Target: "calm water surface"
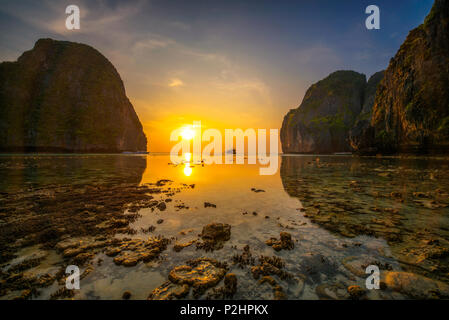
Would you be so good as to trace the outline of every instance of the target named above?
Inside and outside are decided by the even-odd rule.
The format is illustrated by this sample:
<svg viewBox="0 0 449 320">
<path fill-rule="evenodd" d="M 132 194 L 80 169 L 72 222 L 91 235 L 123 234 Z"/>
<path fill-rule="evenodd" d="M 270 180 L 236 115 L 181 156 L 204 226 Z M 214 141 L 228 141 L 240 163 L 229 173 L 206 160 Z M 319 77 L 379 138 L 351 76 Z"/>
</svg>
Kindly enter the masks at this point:
<svg viewBox="0 0 449 320">
<path fill-rule="evenodd" d="M 274 176 L 260 176 L 258 165 L 171 165 L 168 155 L 1 155 L 0 160 L 0 194 L 9 197 L 37 190 L 45 191 L 60 186 L 79 186 L 103 184 L 128 184 L 143 185 L 165 179 L 172 180 L 171 186 L 195 185 L 171 196 L 165 210 L 140 209 L 138 218 L 130 226 L 137 232 L 132 235 L 112 235 L 116 237 L 149 238 L 141 229 L 156 226 L 154 233 L 183 243 L 196 239 L 204 226 L 210 223 L 219 222 L 231 225 L 231 236 L 222 249 L 209 252 L 198 250 L 192 245 L 179 252 L 172 250 L 173 243 L 163 252 L 158 260 L 148 263 L 140 263 L 133 267 L 118 266 L 102 252 L 96 253 L 92 263 L 93 271 L 81 280 L 81 290 L 77 291 L 74 299 L 120 299 L 125 290 L 132 292 L 132 299 L 146 299 L 149 293 L 166 281 L 170 270 L 192 258 L 209 257 L 228 264 L 239 280 L 235 299 L 273 299 L 273 289 L 267 284 L 261 284 L 253 278 L 250 267 L 240 267 L 232 263 L 232 256 L 241 253 L 244 246 L 248 245 L 255 259 L 260 255 L 281 257 L 285 262 L 285 270 L 294 276 L 294 280 L 284 280 L 274 277 L 289 299 L 347 298 L 347 286 L 366 284 L 362 266 L 376 262 L 386 270 L 404 270 L 421 273 L 445 281 L 444 274 L 448 274 L 448 263 L 444 260 L 430 258 L 424 261 L 418 260 L 423 241 L 438 238 L 440 247 L 446 248 L 449 232 L 448 195 L 449 177 L 449 163 L 448 159 L 398 158 L 359 158 L 348 156 L 282 156 L 279 160 L 280 168 Z M 16 262 L 46 250 L 46 257 L 39 265 L 25 271 L 31 274 L 56 273 L 64 262 L 57 250 L 35 246 L 20 248 L 16 258 L 1 266 L 5 270 Z M 294 249 L 276 252 L 264 242 L 272 237 L 277 238 L 282 231 L 290 233 L 295 243 Z M 405 297 L 399 293 L 374 290 L 367 295 L 372 299 L 400 299 Z M 37 299 L 46 299 L 61 286 L 55 282 L 51 286 L 41 289 Z M 11 299 L 20 292 L 10 291 L 1 299 Z M 214 203 L 216 208 L 203 206 L 205 202 Z M 156 199 L 167 199 L 167 194 L 159 194 Z M 254 193 L 253 188 L 264 191 Z M 0 226 L 7 220 L 2 218 Z M 361 230 L 353 226 L 364 226 Z"/>
</svg>

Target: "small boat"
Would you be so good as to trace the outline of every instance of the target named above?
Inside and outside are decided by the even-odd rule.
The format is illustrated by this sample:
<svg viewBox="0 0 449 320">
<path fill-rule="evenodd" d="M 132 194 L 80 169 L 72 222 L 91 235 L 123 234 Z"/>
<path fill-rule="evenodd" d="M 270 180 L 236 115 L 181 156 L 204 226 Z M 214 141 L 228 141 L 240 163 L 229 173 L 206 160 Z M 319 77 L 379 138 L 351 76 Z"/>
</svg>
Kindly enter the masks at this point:
<svg viewBox="0 0 449 320">
<path fill-rule="evenodd" d="M 228 150 L 227 149 L 226 154 L 231 154 L 236 155 L 236 149 L 231 149 L 233 150 Z"/>
</svg>

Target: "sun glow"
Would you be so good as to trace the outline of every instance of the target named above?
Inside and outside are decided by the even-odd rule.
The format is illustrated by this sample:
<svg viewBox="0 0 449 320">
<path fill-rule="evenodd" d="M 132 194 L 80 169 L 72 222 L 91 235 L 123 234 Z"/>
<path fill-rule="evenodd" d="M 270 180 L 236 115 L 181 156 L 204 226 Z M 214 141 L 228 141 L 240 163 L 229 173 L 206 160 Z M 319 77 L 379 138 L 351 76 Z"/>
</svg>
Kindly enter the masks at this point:
<svg viewBox="0 0 449 320">
<path fill-rule="evenodd" d="M 186 162 L 190 162 L 192 157 L 192 154 L 190 153 L 184 153 L 184 158 Z"/>
<path fill-rule="evenodd" d="M 181 135 L 184 140 L 192 140 L 195 135 L 195 134 L 194 130 L 189 127 L 187 127 L 182 130 Z"/>
</svg>

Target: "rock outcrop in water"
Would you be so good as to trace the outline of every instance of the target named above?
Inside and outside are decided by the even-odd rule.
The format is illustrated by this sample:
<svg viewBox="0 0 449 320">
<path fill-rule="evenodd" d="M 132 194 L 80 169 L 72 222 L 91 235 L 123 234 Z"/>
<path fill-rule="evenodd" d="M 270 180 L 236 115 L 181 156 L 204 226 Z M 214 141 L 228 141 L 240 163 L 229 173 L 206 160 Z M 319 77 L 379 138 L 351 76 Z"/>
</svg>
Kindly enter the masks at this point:
<svg viewBox="0 0 449 320">
<path fill-rule="evenodd" d="M 310 87 L 306 93 L 302 103 L 297 109 L 292 109 L 284 118 L 281 130 L 281 138 L 283 153 L 323 153 L 346 152 L 351 151 L 348 139 L 350 131 L 362 110 L 369 110 L 372 88 L 379 77 L 379 73 L 373 76 L 367 84 L 365 75 L 352 71 L 337 71 Z"/>
<path fill-rule="evenodd" d="M 123 83 L 116 69 L 101 53 L 87 45 L 64 41 L 57 41 L 50 39 L 42 39 L 37 41 L 33 49 L 22 54 L 16 62 L 4 62 L 0 64 L 0 151 L 44 151 L 99 152 L 147 151 L 147 141 L 138 117 L 126 95 Z"/>
</svg>

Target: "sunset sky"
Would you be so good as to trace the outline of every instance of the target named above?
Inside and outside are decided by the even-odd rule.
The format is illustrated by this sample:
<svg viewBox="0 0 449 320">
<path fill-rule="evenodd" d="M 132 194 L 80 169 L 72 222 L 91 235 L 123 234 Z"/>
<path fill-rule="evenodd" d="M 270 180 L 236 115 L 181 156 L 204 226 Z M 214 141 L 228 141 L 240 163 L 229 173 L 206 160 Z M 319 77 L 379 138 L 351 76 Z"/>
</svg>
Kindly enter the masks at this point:
<svg viewBox="0 0 449 320">
<path fill-rule="evenodd" d="M 0 61 L 14 61 L 22 52 L 32 48 L 38 38 L 49 38 L 86 43 L 96 48 L 114 64 L 123 79 L 128 96 L 136 109 L 148 138 L 150 151 L 169 151 L 172 144 L 169 140 L 170 131 L 198 119 L 205 128 L 280 128 L 283 117 L 289 109 L 298 107 L 308 86 L 336 70 L 349 69 L 370 75 L 385 68 L 411 29 L 421 24 L 432 6 L 433 0 L 369 1 L 356 0 L 328 1 L 154 1 L 15 1 L 1 0 L 0 5 Z M 68 31 L 65 27 L 65 7 L 70 4 L 79 5 L 81 12 L 81 30 Z M 365 8 L 372 3 L 381 8 L 381 30 L 366 30 L 365 25 Z"/>
</svg>

